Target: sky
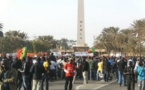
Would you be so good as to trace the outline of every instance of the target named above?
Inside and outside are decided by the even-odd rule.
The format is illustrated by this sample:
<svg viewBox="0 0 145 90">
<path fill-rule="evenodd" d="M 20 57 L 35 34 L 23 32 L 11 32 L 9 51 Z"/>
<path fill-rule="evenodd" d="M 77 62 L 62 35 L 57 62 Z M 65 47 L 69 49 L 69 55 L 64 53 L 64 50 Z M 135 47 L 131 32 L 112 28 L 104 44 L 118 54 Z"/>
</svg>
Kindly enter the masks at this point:
<svg viewBox="0 0 145 90">
<path fill-rule="evenodd" d="M 60 40 L 61 38 L 65 38 L 73 40 L 77 40 L 77 8 L 78 0 L 0 0 L 0 23 L 3 23 L 4 26 L 2 30 L 4 33 L 10 30 L 19 30 L 23 32 L 27 33 L 30 39 L 34 38 L 35 36 L 44 35 L 51 35 L 56 39 Z M 86 42 L 90 47 L 93 46 L 94 38 L 101 34 L 103 28 L 106 28 L 111 26 L 118 27 L 121 29 L 124 29 L 130 27 L 133 22 L 133 21 L 145 18 L 145 0 L 84 0 L 85 24 L 85 34 Z"/>
</svg>

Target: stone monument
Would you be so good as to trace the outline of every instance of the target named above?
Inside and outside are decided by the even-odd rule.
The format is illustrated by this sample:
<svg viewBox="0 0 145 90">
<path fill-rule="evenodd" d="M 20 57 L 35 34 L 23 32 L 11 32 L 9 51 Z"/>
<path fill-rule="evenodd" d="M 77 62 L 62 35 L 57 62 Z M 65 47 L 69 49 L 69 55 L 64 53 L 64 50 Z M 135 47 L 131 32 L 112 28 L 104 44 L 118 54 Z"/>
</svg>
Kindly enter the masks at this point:
<svg viewBox="0 0 145 90">
<path fill-rule="evenodd" d="M 89 48 L 85 42 L 85 27 L 84 12 L 84 0 L 78 0 L 78 16 L 77 21 L 78 19 L 77 24 L 77 45 L 75 45 L 73 46 L 74 52 L 86 52 L 88 49 Z"/>
</svg>

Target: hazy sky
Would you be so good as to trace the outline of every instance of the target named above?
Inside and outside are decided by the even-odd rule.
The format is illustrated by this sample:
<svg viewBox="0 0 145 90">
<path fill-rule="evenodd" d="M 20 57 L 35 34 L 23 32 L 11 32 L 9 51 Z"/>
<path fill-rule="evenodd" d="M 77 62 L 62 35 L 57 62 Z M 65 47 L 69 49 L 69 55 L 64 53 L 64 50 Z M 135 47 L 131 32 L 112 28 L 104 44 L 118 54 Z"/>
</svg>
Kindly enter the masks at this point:
<svg viewBox="0 0 145 90">
<path fill-rule="evenodd" d="M 4 33 L 10 30 L 19 30 L 28 34 L 29 37 L 32 38 L 35 36 L 42 35 L 53 35 L 54 39 L 59 39 L 64 38 L 76 40 L 77 38 L 77 6 L 78 0 L 0 0 L 0 23 L 3 23 L 4 26 L 3 31 Z M 145 0 L 84 0 L 85 2 L 85 27 L 86 43 L 90 46 L 92 46 L 94 39 L 93 37 L 99 35 L 104 27 L 108 27 L 113 26 L 118 27 L 121 29 L 130 27 L 131 24 L 134 20 L 141 19 L 145 18 Z"/>
</svg>

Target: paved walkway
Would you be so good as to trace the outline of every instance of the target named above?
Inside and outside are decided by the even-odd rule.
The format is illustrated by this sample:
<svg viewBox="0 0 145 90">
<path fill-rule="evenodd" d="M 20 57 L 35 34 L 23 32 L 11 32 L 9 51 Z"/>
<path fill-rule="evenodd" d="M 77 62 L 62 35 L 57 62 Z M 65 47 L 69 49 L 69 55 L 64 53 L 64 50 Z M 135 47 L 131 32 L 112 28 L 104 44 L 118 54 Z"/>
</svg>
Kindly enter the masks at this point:
<svg viewBox="0 0 145 90">
<path fill-rule="evenodd" d="M 73 86 L 73 90 L 127 90 L 127 87 L 125 86 L 121 86 L 120 88 L 119 83 L 118 85 L 116 81 L 111 81 L 108 83 L 103 82 L 105 81 L 89 81 L 89 83 L 87 84 L 82 84 L 83 82 L 83 80 L 76 80 L 75 84 Z M 63 80 L 58 80 L 60 81 L 50 82 L 50 85 L 49 90 L 64 90 L 64 85 L 65 81 Z M 134 90 L 139 90 L 136 84 L 136 89 Z"/>
</svg>

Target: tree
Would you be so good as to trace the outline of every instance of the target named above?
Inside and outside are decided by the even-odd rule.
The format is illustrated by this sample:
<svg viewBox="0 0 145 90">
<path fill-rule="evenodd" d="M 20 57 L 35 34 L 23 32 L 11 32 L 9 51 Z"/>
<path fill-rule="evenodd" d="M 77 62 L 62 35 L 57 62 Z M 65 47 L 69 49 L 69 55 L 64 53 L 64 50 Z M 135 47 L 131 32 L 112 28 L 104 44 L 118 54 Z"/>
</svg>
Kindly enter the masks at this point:
<svg viewBox="0 0 145 90">
<path fill-rule="evenodd" d="M 145 19 L 140 19 L 142 20 L 137 20 L 133 22 L 132 27 L 133 25 L 133 32 L 136 37 L 137 41 L 138 49 L 138 51 L 141 57 L 141 53 L 144 51 L 142 51 L 142 47 L 145 41 Z"/>
<path fill-rule="evenodd" d="M 2 31 L 3 25 L 4 24 L 0 23 L 0 37 L 3 37 L 3 32 Z"/>
<path fill-rule="evenodd" d="M 22 32 L 19 31 L 21 30 L 17 31 L 13 30 L 12 32 L 11 30 L 5 33 L 5 37 L 14 38 L 20 39 L 25 41 L 26 39 L 27 41 L 28 37 L 26 33 Z"/>
<path fill-rule="evenodd" d="M 47 36 L 39 36 L 35 39 L 36 41 L 35 43 L 37 42 L 37 45 L 39 46 L 40 44 L 41 48 L 39 47 L 41 49 L 37 51 L 43 50 L 42 51 L 48 51 L 48 50 L 56 48 L 56 43 L 55 43 L 55 40 L 53 39 L 53 36 L 50 35 L 47 35 Z M 44 46 L 42 47 L 42 46 Z M 38 48 L 38 47 L 37 47 Z"/>
<path fill-rule="evenodd" d="M 12 52 L 16 52 L 16 50 L 23 47 L 27 45 L 28 41 L 27 39 L 26 41 L 27 35 L 28 34 L 22 33 L 19 31 L 9 31 L 7 32 L 6 32 L 4 37 L 2 39 L 1 37 L 0 43 L 1 41 L 0 49 L 1 47 L 1 52 L 8 52 L 6 53 Z"/>
<path fill-rule="evenodd" d="M 64 50 L 67 50 L 69 48 L 68 43 L 68 39 L 64 38 L 63 38 L 60 40 L 61 46 Z"/>
<path fill-rule="evenodd" d="M 136 42 L 133 34 L 132 33 L 132 29 L 123 29 L 121 30 L 120 31 L 118 37 L 118 43 L 120 50 L 120 52 L 126 54 L 126 52 L 130 52 L 134 53 L 135 51 L 136 43 L 134 42 Z"/>
<path fill-rule="evenodd" d="M 116 52 L 117 46 L 117 37 L 119 29 L 118 27 L 107 27 L 109 28 L 104 28 L 102 32 L 97 38 L 96 42 L 94 43 L 97 44 L 93 47 L 98 47 L 102 49 L 103 48 L 105 48 L 108 53 L 108 54 L 113 50 L 115 50 Z"/>
<path fill-rule="evenodd" d="M 125 29 L 119 30 L 119 28 L 114 27 L 104 28 L 101 34 L 96 38 L 95 43 L 95 47 L 97 48 L 106 49 L 109 54 L 111 50 L 112 50 L 116 52 L 120 52 L 125 54 L 128 53 L 132 53 L 134 55 L 138 53 L 141 56 L 145 49 L 145 23 L 145 19 L 140 19 L 142 20 L 137 20 L 133 22 L 132 27 L 128 29 Z"/>
</svg>

